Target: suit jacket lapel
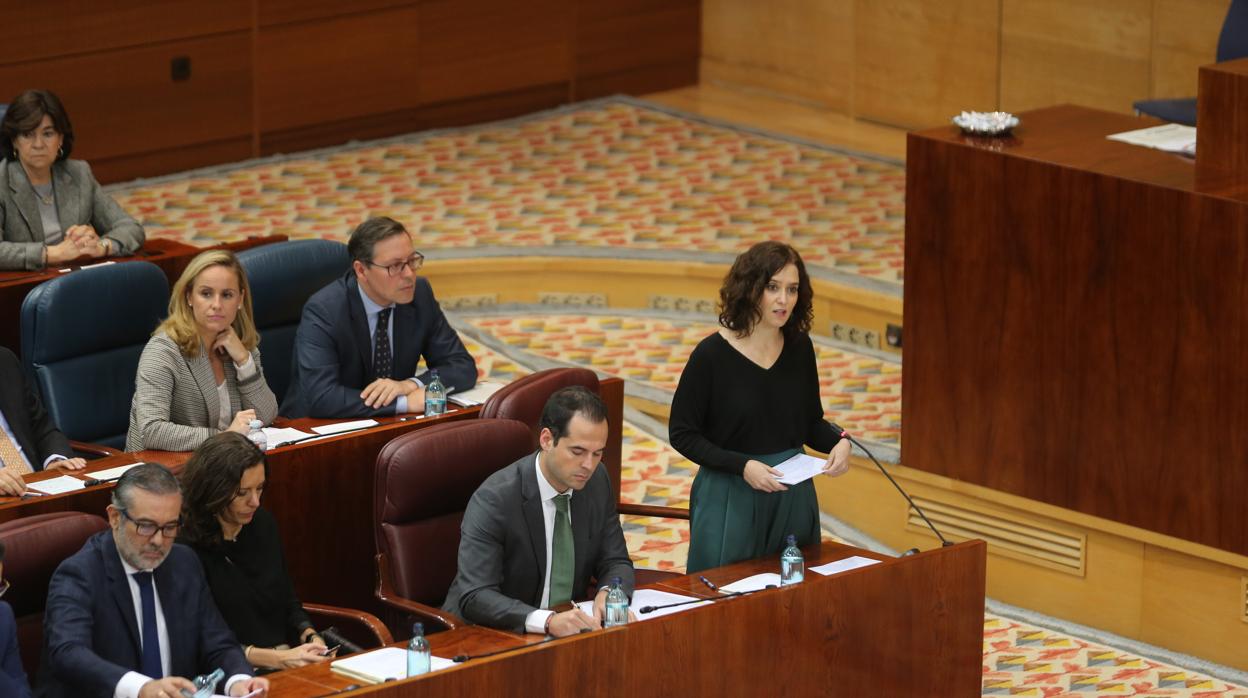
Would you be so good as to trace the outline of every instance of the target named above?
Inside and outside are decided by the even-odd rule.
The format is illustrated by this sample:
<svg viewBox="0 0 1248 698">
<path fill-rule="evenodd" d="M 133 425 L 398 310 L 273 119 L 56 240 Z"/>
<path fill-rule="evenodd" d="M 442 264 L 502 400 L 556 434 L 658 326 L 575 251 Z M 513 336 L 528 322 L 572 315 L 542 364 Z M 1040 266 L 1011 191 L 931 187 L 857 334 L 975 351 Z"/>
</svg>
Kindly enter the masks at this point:
<svg viewBox="0 0 1248 698">
<path fill-rule="evenodd" d="M 204 347 L 201 339 L 199 355 L 193 358 L 187 358 L 187 362 L 203 398 L 209 419 L 209 426 L 215 428 L 220 419 L 220 406 L 216 390 L 217 386 L 215 377 L 207 354 L 209 350 Z"/>
<path fill-rule="evenodd" d="M 546 545 L 545 526 L 540 493 L 537 482 L 534 461 L 535 456 L 530 456 L 519 462 L 522 497 L 522 509 L 536 565 L 537 575 L 537 584 L 531 604 L 538 607 L 541 602 L 542 589 L 545 581 L 546 559 Z"/>
<path fill-rule="evenodd" d="M 373 357 L 371 337 L 369 336 L 367 319 L 363 304 L 359 297 L 360 289 L 353 270 L 348 270 L 345 281 L 347 306 L 352 338 L 356 345 L 356 352 L 362 364 L 365 378 L 365 384 L 371 383 L 373 375 Z"/>
<path fill-rule="evenodd" d="M 45 238 L 35 192 L 19 162 L 8 162 L 8 182 L 19 212 L 26 224 L 31 236 L 29 241 L 41 241 Z"/>
<path fill-rule="evenodd" d="M 127 628 L 136 659 L 142 656 L 141 638 L 138 626 L 138 610 L 135 606 L 134 599 L 111 532 L 106 532 L 99 550 L 105 571 L 107 584 Z"/>
<path fill-rule="evenodd" d="M 80 215 L 80 190 L 76 183 L 62 163 L 59 162 L 53 166 L 52 176 L 55 182 L 56 199 L 55 199 L 58 216 L 62 230 L 66 230 L 77 221 L 84 220 Z M 102 234 L 108 231 L 97 231 L 97 233 Z"/>
</svg>

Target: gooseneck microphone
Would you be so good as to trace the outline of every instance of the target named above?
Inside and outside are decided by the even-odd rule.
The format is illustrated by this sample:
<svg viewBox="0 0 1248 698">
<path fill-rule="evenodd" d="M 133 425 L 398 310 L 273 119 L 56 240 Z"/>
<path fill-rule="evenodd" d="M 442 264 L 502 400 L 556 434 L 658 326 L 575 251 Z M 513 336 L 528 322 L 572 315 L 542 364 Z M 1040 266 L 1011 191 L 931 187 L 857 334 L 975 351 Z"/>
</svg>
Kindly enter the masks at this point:
<svg viewBox="0 0 1248 698">
<path fill-rule="evenodd" d="M 642 607 L 638 611 L 639 614 L 648 614 L 658 610 L 698 603 L 707 602 L 712 602 L 737 596 L 741 596 L 751 594 L 762 589 L 750 590 L 726 593 L 714 598 L 706 599 L 701 598 L 659 605 L 650 605 Z M 720 591 L 717 586 L 704 576 L 699 575 L 699 580 L 710 589 L 713 591 Z M 777 586 L 773 584 L 768 584 L 763 589 L 773 589 Z"/>
<path fill-rule="evenodd" d="M 85 480 L 84 487 L 91 487 L 107 483 L 114 482 L 123 477 L 119 475 L 114 477 L 102 479 L 89 478 Z"/>
<path fill-rule="evenodd" d="M 905 499 L 908 503 L 920 516 L 929 528 L 941 542 L 943 548 L 954 544 L 946 539 L 928 518 L 922 510 L 868 449 L 845 429 L 833 422 L 828 423 L 838 431 L 841 437 L 846 439 L 864 452 L 880 471 Z M 920 551 L 916 548 L 912 548 L 901 555 L 903 557 L 915 554 Z"/>
<path fill-rule="evenodd" d="M 379 426 L 384 426 L 381 424 L 376 424 L 362 427 L 358 427 L 329 434 L 313 434 L 284 441 L 272 446 L 276 448 L 288 446 L 314 439 L 325 438 L 367 430 Z"/>
</svg>

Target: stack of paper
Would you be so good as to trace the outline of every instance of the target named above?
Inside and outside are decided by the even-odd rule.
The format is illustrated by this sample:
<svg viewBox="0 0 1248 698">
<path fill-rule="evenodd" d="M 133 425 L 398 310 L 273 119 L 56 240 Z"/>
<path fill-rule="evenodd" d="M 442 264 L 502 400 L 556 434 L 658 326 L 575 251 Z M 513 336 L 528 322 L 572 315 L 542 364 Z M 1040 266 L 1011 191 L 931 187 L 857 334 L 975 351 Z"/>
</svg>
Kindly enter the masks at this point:
<svg viewBox="0 0 1248 698">
<path fill-rule="evenodd" d="M 28 489 L 44 494 L 51 495 L 59 494 L 85 488 L 85 481 L 69 475 L 64 475 L 57 477 L 27 484 Z"/>
<path fill-rule="evenodd" d="M 1165 151 L 1195 156 L 1197 136 L 1195 127 L 1178 124 L 1167 124 L 1110 135 L 1108 139 Z"/>
<path fill-rule="evenodd" d="M 448 395 L 447 400 L 462 407 L 469 407 L 481 404 L 492 395 L 504 386 L 504 384 L 495 382 L 485 381 L 481 381 L 476 384 L 474 388 L 465 392 Z"/>
<path fill-rule="evenodd" d="M 757 591 L 767 588 L 770 586 L 779 587 L 781 581 L 779 573 L 763 573 L 748 577 L 720 587 L 720 591 L 724 593 L 731 593 Z"/>
<path fill-rule="evenodd" d="M 881 561 L 874 559 L 866 558 L 859 556 L 853 556 L 819 566 L 808 568 L 812 571 L 826 576 L 862 567 L 878 564 Z"/>
<path fill-rule="evenodd" d="M 103 481 L 111 480 L 118 478 L 131 468 L 136 467 L 142 463 L 134 463 L 89 473 L 83 473 L 82 476 Z"/>
<path fill-rule="evenodd" d="M 777 480 L 784 485 L 795 485 L 812 478 L 821 473 L 826 460 L 821 458 L 817 458 L 803 453 L 800 453 L 775 466 L 783 475 Z"/>
<path fill-rule="evenodd" d="M 387 681 L 407 678 L 407 651 L 396 647 L 388 647 L 340 659 L 332 662 L 330 666 L 332 672 L 369 684 L 375 684 Z M 433 656 L 431 660 L 430 673 L 456 665 L 452 660 Z"/>
<path fill-rule="evenodd" d="M 696 597 L 686 596 L 650 589 L 636 589 L 631 601 L 629 609 L 639 621 L 652 619 L 709 604 L 714 601 L 708 600 L 698 601 Z M 578 602 L 578 607 L 586 614 L 592 616 L 594 612 L 593 601 Z M 656 609 L 643 614 L 641 609 L 652 606 L 662 606 L 682 602 L 694 602 L 679 606 Z"/>
</svg>

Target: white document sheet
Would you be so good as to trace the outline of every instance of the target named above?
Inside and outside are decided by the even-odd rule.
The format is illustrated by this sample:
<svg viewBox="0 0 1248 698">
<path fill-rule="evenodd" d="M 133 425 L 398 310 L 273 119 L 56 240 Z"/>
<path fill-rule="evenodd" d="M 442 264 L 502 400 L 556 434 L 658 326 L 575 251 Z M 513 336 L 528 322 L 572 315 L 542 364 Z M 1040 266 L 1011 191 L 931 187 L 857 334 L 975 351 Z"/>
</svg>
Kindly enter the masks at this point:
<svg viewBox="0 0 1248 698">
<path fill-rule="evenodd" d="M 262 429 L 266 436 L 269 450 L 282 443 L 299 439 L 313 436 L 312 433 L 292 428 L 286 428 L 266 427 Z"/>
<path fill-rule="evenodd" d="M 670 608 L 659 609 L 643 614 L 640 609 L 647 606 L 658 606 L 687 601 L 695 601 L 697 597 L 686 596 L 652 589 L 636 589 L 630 604 L 630 610 L 636 617 L 639 622 L 683 611 L 712 603 L 712 599 Z M 580 609 L 588 615 L 593 616 L 593 601 L 585 601 L 577 604 Z"/>
<path fill-rule="evenodd" d="M 407 654 L 404 648 L 388 647 L 337 660 L 331 663 L 331 671 L 370 684 L 376 684 L 393 679 L 397 680 L 407 678 Z M 441 657 L 431 656 L 430 673 L 454 666 L 455 662 Z"/>
<path fill-rule="evenodd" d="M 28 484 L 27 488 L 50 495 L 59 494 L 85 488 L 85 481 L 69 475 L 62 475 L 62 476 Z"/>
<path fill-rule="evenodd" d="M 1107 139 L 1195 157 L 1197 136 L 1195 127 L 1174 123 L 1109 135 Z"/>
<path fill-rule="evenodd" d="M 782 477 L 778 478 L 779 482 L 786 485 L 795 485 L 812 478 L 821 473 L 826 460 L 808 455 L 803 453 L 799 453 L 774 467 L 783 473 Z"/>
<path fill-rule="evenodd" d="M 859 556 L 853 556 L 815 567 L 810 567 L 809 570 L 826 576 L 862 567 L 873 565 L 879 563 L 879 560 L 867 558 Z"/>
<path fill-rule="evenodd" d="M 114 478 L 118 478 L 130 469 L 142 464 L 140 463 L 134 463 L 89 473 L 83 473 L 83 477 L 88 477 L 93 479 L 106 480 L 110 480 Z"/>
<path fill-rule="evenodd" d="M 755 591 L 767 588 L 769 586 L 779 587 L 781 582 L 779 573 L 763 573 L 754 575 L 720 587 L 720 591 L 724 593 L 730 593 Z"/>
<path fill-rule="evenodd" d="M 448 402 L 456 404 L 462 407 L 469 407 L 482 404 L 488 398 L 504 386 L 502 383 L 487 381 L 480 381 L 471 389 L 467 391 L 447 396 Z"/>
<path fill-rule="evenodd" d="M 311 428 L 315 433 L 323 435 L 331 435 L 355 429 L 359 429 L 379 425 L 378 421 L 371 419 L 360 420 L 323 425 Z"/>
</svg>

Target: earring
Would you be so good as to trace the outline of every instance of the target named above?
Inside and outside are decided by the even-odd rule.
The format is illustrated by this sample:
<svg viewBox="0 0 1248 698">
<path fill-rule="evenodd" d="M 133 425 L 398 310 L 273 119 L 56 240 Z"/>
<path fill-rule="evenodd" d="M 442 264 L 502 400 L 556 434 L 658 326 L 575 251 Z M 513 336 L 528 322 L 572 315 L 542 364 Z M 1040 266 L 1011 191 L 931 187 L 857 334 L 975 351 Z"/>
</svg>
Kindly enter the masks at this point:
<svg viewBox="0 0 1248 698">
<path fill-rule="evenodd" d="M 61 148 L 58 148 L 58 155 L 60 158 L 64 158 L 64 156 L 65 156 L 63 147 L 59 147 Z"/>
</svg>

